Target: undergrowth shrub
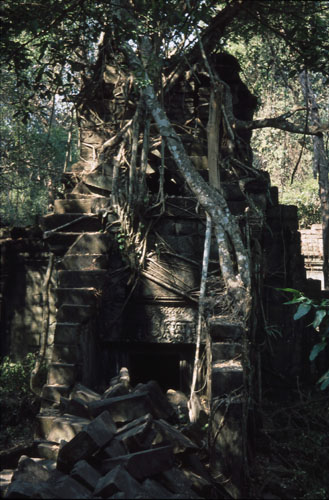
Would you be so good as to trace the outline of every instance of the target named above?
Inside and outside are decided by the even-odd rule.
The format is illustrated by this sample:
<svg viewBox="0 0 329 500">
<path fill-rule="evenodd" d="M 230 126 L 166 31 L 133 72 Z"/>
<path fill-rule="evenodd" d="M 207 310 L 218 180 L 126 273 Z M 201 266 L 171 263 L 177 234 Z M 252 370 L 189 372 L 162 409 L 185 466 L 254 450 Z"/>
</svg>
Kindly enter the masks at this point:
<svg viewBox="0 0 329 500">
<path fill-rule="evenodd" d="M 20 361 L 14 361 L 8 356 L 3 357 L 0 363 L 0 402 L 1 412 L 0 445 L 3 447 L 9 447 L 24 439 L 33 438 L 33 420 L 39 409 L 39 400 L 30 389 L 30 376 L 35 364 L 35 354 L 29 353 L 25 358 Z"/>
</svg>

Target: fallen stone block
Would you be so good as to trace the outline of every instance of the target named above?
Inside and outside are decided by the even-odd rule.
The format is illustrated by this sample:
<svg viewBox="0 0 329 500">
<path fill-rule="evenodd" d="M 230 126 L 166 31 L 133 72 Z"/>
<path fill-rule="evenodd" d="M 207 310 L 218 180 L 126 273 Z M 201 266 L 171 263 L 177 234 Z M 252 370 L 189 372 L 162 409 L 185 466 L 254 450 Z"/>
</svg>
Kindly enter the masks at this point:
<svg viewBox="0 0 329 500">
<path fill-rule="evenodd" d="M 0 498 L 4 498 L 11 482 L 13 477 L 14 471 L 13 469 L 2 469 L 0 473 Z"/>
<path fill-rule="evenodd" d="M 120 440 L 115 437 L 110 441 L 110 442 L 108 446 L 105 447 L 103 451 L 105 456 L 108 458 L 112 458 L 123 455 L 128 451 Z"/>
<path fill-rule="evenodd" d="M 154 421 L 154 428 L 157 432 L 157 437 L 153 440 L 153 444 L 158 444 L 164 441 L 168 441 L 172 444 L 174 453 L 181 453 L 187 450 L 198 450 L 199 448 L 196 444 L 192 442 L 189 438 L 185 436 L 173 426 L 168 424 L 165 420 L 162 419 Z"/>
<path fill-rule="evenodd" d="M 176 415 L 173 406 L 169 402 L 167 398 L 164 394 L 157 381 L 150 381 L 145 384 L 138 384 L 135 389 L 135 394 L 140 392 L 148 394 L 152 404 L 152 413 L 155 418 L 171 419 L 175 419 Z"/>
<path fill-rule="evenodd" d="M 143 481 L 142 486 L 145 492 L 145 498 L 156 499 L 163 499 L 165 500 L 171 498 L 171 493 L 163 486 L 156 481 L 151 479 L 145 479 L 147 480 Z"/>
<path fill-rule="evenodd" d="M 188 398 L 183 392 L 171 389 L 169 389 L 166 394 L 167 398 L 169 402 L 174 408 L 177 414 L 179 419 L 184 418 L 186 419 L 188 416 Z"/>
<path fill-rule="evenodd" d="M 109 413 L 108 412 L 104 412 L 89 424 L 70 441 L 65 444 L 59 451 L 57 463 L 58 470 L 65 472 L 70 472 L 74 464 L 79 461 L 87 458 L 100 448 L 101 448 L 107 445 L 113 437 L 116 431 L 116 427 Z"/>
<path fill-rule="evenodd" d="M 49 478 L 51 474 L 48 470 L 37 462 L 33 460 L 33 459 L 23 455 L 19 460 L 17 469 L 13 475 L 12 481 L 20 480 L 22 481 L 34 483 L 46 482 Z"/>
<path fill-rule="evenodd" d="M 75 437 L 84 427 L 90 423 L 90 419 L 87 419 L 67 414 L 57 417 L 52 421 L 52 425 L 48 433 L 46 433 L 46 438 L 47 440 L 59 443 L 63 440 L 69 441 Z"/>
<path fill-rule="evenodd" d="M 88 418 L 89 416 L 89 410 L 88 405 L 83 399 L 76 397 L 74 397 L 70 399 L 64 397 L 60 397 L 60 411 L 83 418 Z"/>
<path fill-rule="evenodd" d="M 71 472 L 70 476 L 81 484 L 85 487 L 93 491 L 96 487 L 98 481 L 101 477 L 100 473 L 84 460 L 80 460 L 80 461 L 76 463 Z"/>
<path fill-rule="evenodd" d="M 105 410 L 109 412 L 115 423 L 123 423 L 131 421 L 143 416 L 147 413 L 152 413 L 153 406 L 150 401 L 149 397 L 147 393 L 140 392 L 136 394 L 135 393 L 113 398 L 108 398 L 103 400 L 95 401 L 89 404 L 89 412 L 91 416 L 95 417 Z"/>
<path fill-rule="evenodd" d="M 52 442 L 48 441 L 35 441 L 36 450 L 39 457 L 56 461 L 57 459 L 58 454 L 59 450 L 59 444 L 57 443 Z"/>
<path fill-rule="evenodd" d="M 22 498 L 37 498 L 48 499 L 59 498 L 54 495 L 53 489 L 45 482 L 29 482 L 19 479 L 15 480 L 9 486 L 5 498 L 15 498 L 13 499 Z"/>
<path fill-rule="evenodd" d="M 53 498 L 74 499 L 90 499 L 90 490 L 71 477 L 69 476 L 65 476 L 58 479 L 54 487 Z"/>
<path fill-rule="evenodd" d="M 115 498 L 134 498 L 139 494 L 143 494 L 143 490 L 139 482 L 134 479 L 127 471 L 122 465 L 118 465 L 114 468 L 98 481 L 97 485 L 94 492 L 94 497 L 99 496 L 103 498 L 108 498 L 120 492 L 125 494 L 125 497 L 120 496 Z"/>
<path fill-rule="evenodd" d="M 190 470 L 183 469 L 183 472 L 185 476 L 188 480 L 190 484 L 190 488 L 192 489 L 199 495 L 203 498 L 212 498 L 212 496 L 214 488 L 212 484 L 207 480 L 203 477 L 195 473 Z"/>
<path fill-rule="evenodd" d="M 132 453 L 144 450 L 150 448 L 152 444 L 152 442 L 156 436 L 156 431 L 152 427 L 153 418 L 151 414 L 147 414 L 144 418 L 136 420 L 127 425 L 125 429 L 119 429 L 116 435 L 116 439 L 120 441 L 123 445 L 127 453 Z M 137 423 L 131 426 L 135 422 Z"/>
<path fill-rule="evenodd" d="M 118 383 L 111 386 L 103 393 L 102 398 L 103 399 L 114 397 L 123 396 L 128 394 L 132 391 L 131 390 L 127 385 L 127 384 L 123 382 Z"/>
<path fill-rule="evenodd" d="M 199 498 L 195 492 L 191 490 L 191 484 L 184 473 L 179 469 L 175 467 L 162 472 L 158 477 L 157 475 L 157 480 L 168 489 L 171 493 L 175 493 L 179 494 L 182 493 L 187 495 L 187 498 L 193 499 L 195 498 Z"/>
<path fill-rule="evenodd" d="M 174 455 L 172 446 L 165 446 L 125 455 L 103 461 L 101 465 L 101 472 L 104 474 L 119 465 L 123 466 L 135 479 L 142 480 L 146 478 L 157 474 L 172 467 L 174 463 Z"/>
</svg>

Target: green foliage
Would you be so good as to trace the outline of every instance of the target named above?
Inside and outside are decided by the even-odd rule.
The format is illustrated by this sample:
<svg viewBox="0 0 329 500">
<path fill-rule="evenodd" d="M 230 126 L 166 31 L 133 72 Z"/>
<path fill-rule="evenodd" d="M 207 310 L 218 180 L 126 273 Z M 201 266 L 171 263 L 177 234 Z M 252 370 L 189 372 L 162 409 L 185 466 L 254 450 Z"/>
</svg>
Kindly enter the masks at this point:
<svg viewBox="0 0 329 500">
<path fill-rule="evenodd" d="M 35 363 L 35 356 L 33 353 L 29 353 L 22 361 L 13 361 L 9 356 L 5 356 L 1 361 L 0 366 L 0 396 L 8 395 L 12 393 L 16 393 L 19 395 L 25 395 L 30 393 L 30 376 Z"/>
<path fill-rule="evenodd" d="M 0 395 L 1 417 L 0 440 L 0 445 L 8 447 L 24 441 L 33 439 L 33 423 L 35 416 L 39 410 L 40 403 L 30 389 L 30 376 L 35 364 L 35 354 L 29 353 L 25 358 L 19 361 L 15 361 L 8 356 L 3 357 L 0 364 Z"/>
<path fill-rule="evenodd" d="M 310 324 L 314 329 L 318 331 L 321 341 L 315 344 L 312 349 L 309 357 L 310 361 L 314 361 L 323 350 L 329 346 L 329 299 L 316 300 L 306 297 L 301 291 L 289 288 L 278 289 L 290 293 L 293 295 L 291 300 L 284 304 L 298 304 L 297 310 L 293 316 L 294 320 L 298 320 L 310 313 L 313 313 L 313 319 Z M 318 381 L 321 391 L 329 387 L 329 370 L 324 373 Z"/>
<path fill-rule="evenodd" d="M 62 188 L 61 179 L 67 146 L 68 129 L 71 125 L 70 117 L 67 113 L 67 107 L 55 106 L 51 103 L 37 99 L 28 102 L 28 113 L 23 121 L 20 111 L 28 96 L 27 90 L 22 87 L 17 88 L 14 73 L 7 71 L 2 71 L 2 91 L 0 101 L 0 107 L 2 120 L 0 125 L 1 141 L 0 150 L 1 154 L 0 171 L 0 219 L 3 224 L 14 225 L 25 225 L 34 223 L 36 216 L 44 214 L 47 210 L 52 198 L 57 197 Z M 73 145 L 72 161 L 76 155 L 76 149 Z"/>
</svg>

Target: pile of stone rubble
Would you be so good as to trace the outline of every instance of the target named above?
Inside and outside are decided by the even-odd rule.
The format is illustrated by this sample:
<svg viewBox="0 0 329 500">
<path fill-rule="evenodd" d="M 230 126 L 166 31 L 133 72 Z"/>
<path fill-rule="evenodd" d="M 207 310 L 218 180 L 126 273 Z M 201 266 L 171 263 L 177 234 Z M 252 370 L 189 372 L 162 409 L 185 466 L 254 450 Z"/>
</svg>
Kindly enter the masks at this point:
<svg viewBox="0 0 329 500">
<path fill-rule="evenodd" d="M 62 416 L 82 418 L 87 421 L 70 441 L 36 443 L 35 450 L 48 450 L 48 458 L 43 458 L 45 454 L 32 457 L 21 455 L 16 470 L 2 470 L 2 495 L 6 498 L 130 498 L 159 498 L 227 498 L 222 488 L 213 480 L 207 469 L 208 456 L 201 432 L 193 424 L 182 424 L 187 411 L 185 395 L 169 390 L 166 397 L 155 380 L 139 385 L 132 389 L 123 374 L 112 380 L 109 388 L 101 395 L 77 383 L 69 399 L 61 398 L 60 408 Z"/>
</svg>

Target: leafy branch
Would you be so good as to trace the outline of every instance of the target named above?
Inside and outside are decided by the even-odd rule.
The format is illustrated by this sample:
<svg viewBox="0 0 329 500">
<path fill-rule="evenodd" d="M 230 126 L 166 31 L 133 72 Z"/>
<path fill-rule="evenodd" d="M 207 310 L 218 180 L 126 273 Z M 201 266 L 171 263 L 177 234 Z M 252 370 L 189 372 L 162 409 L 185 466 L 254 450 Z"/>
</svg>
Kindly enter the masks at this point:
<svg viewBox="0 0 329 500">
<path fill-rule="evenodd" d="M 279 288 L 279 290 L 293 294 L 292 299 L 284 303 L 287 305 L 295 304 L 299 306 L 293 317 L 294 320 L 298 320 L 312 312 L 313 314 L 313 321 L 307 326 L 311 326 L 316 330 L 317 330 L 321 338 L 321 341 L 315 344 L 312 349 L 309 356 L 310 361 L 314 361 L 320 353 L 326 349 L 329 345 L 329 299 L 325 299 L 317 300 L 306 297 L 301 291 L 290 288 Z M 317 383 L 321 384 L 319 389 L 323 390 L 329 387 L 329 369 L 320 378 Z"/>
</svg>

